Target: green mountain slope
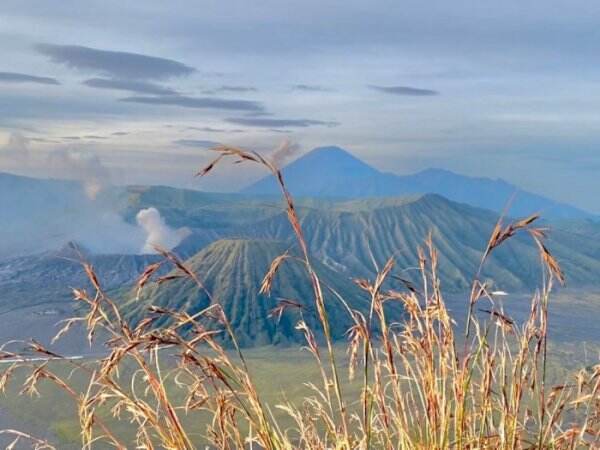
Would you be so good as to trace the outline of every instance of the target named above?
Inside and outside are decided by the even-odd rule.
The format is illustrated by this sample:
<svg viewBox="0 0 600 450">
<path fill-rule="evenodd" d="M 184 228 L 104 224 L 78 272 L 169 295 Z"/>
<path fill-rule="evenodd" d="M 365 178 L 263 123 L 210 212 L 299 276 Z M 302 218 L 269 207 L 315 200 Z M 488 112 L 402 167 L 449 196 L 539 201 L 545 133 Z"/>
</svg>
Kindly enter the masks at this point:
<svg viewBox="0 0 600 450">
<path fill-rule="evenodd" d="M 389 256 L 394 256 L 408 278 L 415 273 L 412 269 L 418 260 L 417 249 L 431 231 L 440 255 L 440 273 L 446 288 L 457 291 L 468 289 L 472 278 L 477 271 L 482 252 L 498 217 L 497 213 L 448 200 L 436 194 L 427 194 L 408 197 L 397 197 L 342 200 L 299 198 L 296 203 L 311 252 L 327 266 L 347 276 L 371 276 L 374 272 L 373 259 L 381 266 Z M 278 198 L 229 194 L 213 194 L 167 188 L 149 188 L 130 194 L 130 204 L 143 207 L 154 204 L 165 210 L 165 217 L 172 226 L 193 226 L 194 234 L 182 244 L 180 251 L 185 256 L 191 255 L 211 242 L 223 238 L 257 238 L 293 242 L 294 238 L 281 202 Z M 594 238 L 594 228 L 575 228 L 546 222 L 543 226 L 551 226 L 550 248 L 563 266 L 570 286 L 587 286 L 600 284 L 600 241 Z M 537 287 L 541 283 L 537 250 L 528 236 L 516 238 L 498 250 L 488 262 L 483 275 L 494 280 L 499 289 L 520 291 Z"/>
<path fill-rule="evenodd" d="M 198 275 L 216 302 L 220 303 L 229 319 L 241 345 L 276 344 L 301 340 L 301 336 L 294 328 L 300 317 L 299 311 L 288 310 L 279 322 L 268 315 L 281 299 L 291 299 L 306 306 L 302 314 L 305 321 L 317 329 L 315 312 L 312 307 L 314 296 L 305 268 L 297 259 L 289 259 L 281 266 L 275 278 L 270 298 L 258 293 L 261 282 L 273 259 L 287 250 L 289 246 L 280 242 L 242 239 L 218 240 L 188 260 L 185 264 Z M 211 302 L 207 295 L 190 279 L 179 279 L 160 285 L 153 283 L 146 287 L 139 301 L 132 300 L 126 306 L 127 316 L 135 321 L 141 317 L 151 304 L 193 314 L 209 306 Z M 365 297 L 352 282 L 317 262 L 316 267 L 324 286 L 332 287 L 355 308 L 364 309 L 366 305 Z M 329 290 L 325 288 L 327 306 L 335 337 L 340 338 L 350 324 L 349 316 L 340 303 Z"/>
<path fill-rule="evenodd" d="M 123 190 L 117 190 L 122 215 L 129 221 L 135 221 L 135 216 L 140 209 L 151 207 L 157 208 L 172 227 L 187 227 L 205 230 L 221 230 L 254 222 L 261 218 L 268 218 L 280 212 L 280 203 L 278 199 L 246 196 L 237 194 L 226 194 L 205 192 L 160 186 L 130 186 Z"/>
<path fill-rule="evenodd" d="M 301 222 L 311 251 L 324 262 L 340 272 L 363 276 L 374 272 L 373 260 L 381 267 L 389 256 L 394 256 L 398 267 L 406 270 L 405 275 L 410 278 L 418 259 L 417 249 L 431 232 L 440 256 L 440 275 L 446 287 L 452 290 L 468 289 L 472 278 L 477 271 L 482 253 L 498 217 L 493 212 L 453 202 L 434 194 L 427 194 L 419 197 L 348 201 L 317 207 L 301 209 Z M 528 235 L 513 239 L 495 252 L 486 265 L 483 275 L 494 280 L 498 288 L 509 290 L 523 290 L 538 286 L 541 278 L 537 250 Z M 600 276 L 599 244 L 576 234 L 557 229 L 552 232 L 549 246 L 562 265 L 570 284 L 579 285 L 598 284 Z M 266 221 L 255 227 L 264 236 L 280 240 L 291 239 L 291 229 L 283 215 Z"/>
</svg>

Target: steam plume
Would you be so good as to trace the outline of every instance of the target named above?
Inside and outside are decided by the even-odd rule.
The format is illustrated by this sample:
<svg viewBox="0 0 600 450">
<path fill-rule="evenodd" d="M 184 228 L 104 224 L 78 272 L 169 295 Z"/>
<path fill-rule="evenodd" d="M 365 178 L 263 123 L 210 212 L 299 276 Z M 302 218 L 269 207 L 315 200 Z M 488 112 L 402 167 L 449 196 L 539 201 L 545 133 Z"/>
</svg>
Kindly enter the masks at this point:
<svg viewBox="0 0 600 450">
<path fill-rule="evenodd" d="M 190 230 L 187 228 L 174 229 L 168 226 L 157 209 L 152 207 L 138 211 L 136 218 L 138 224 L 146 233 L 146 240 L 141 251 L 145 254 L 156 253 L 156 246 L 170 250 L 178 245 L 190 234 Z"/>
<path fill-rule="evenodd" d="M 88 198 L 94 200 L 100 191 L 106 186 L 110 184 L 110 173 L 95 153 L 82 151 L 66 148 L 57 148 L 50 151 L 34 151 L 29 146 L 29 139 L 18 133 L 11 133 L 7 144 L 0 148 L 0 168 L 18 172 L 27 175 L 73 180 L 80 182 Z"/>
<path fill-rule="evenodd" d="M 283 167 L 288 160 L 299 150 L 299 146 L 288 139 L 284 139 L 281 143 L 273 152 L 271 156 L 271 161 L 278 167 Z"/>
</svg>

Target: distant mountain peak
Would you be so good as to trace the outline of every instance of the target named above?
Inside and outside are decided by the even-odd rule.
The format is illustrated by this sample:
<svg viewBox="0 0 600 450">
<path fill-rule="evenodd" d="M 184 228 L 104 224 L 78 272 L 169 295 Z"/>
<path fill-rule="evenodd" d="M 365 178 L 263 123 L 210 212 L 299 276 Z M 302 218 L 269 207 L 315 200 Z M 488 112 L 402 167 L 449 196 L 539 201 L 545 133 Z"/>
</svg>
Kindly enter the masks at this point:
<svg viewBox="0 0 600 450">
<path fill-rule="evenodd" d="M 315 148 L 289 164 L 283 168 L 284 172 L 294 168 L 309 166 L 313 169 L 317 170 L 325 168 L 339 172 L 343 170 L 358 170 L 366 172 L 377 173 L 377 170 L 367 164 L 349 152 L 337 146 L 325 146 Z"/>
<path fill-rule="evenodd" d="M 567 204 L 558 202 L 546 197 L 525 191 L 502 179 L 466 176 L 442 168 L 431 168 L 409 175 L 402 176 L 380 171 L 365 163 L 347 151 L 337 146 L 328 146 L 315 148 L 283 168 L 284 179 L 291 194 L 300 197 L 321 197 L 336 199 L 359 199 L 403 196 L 428 193 L 438 194 L 456 202 L 465 203 L 477 207 L 502 212 L 512 198 L 510 214 L 514 216 L 522 216 L 540 212 L 548 219 L 581 218 L 591 217 L 592 214 Z M 278 195 L 278 190 L 273 177 L 266 177 L 243 190 L 241 193 L 259 195 Z"/>
<path fill-rule="evenodd" d="M 349 159 L 357 161 L 362 164 L 366 164 L 363 162 L 348 151 L 338 146 L 331 145 L 329 146 L 323 146 L 317 147 L 303 155 L 301 158 L 312 157 L 317 157 L 321 158 L 323 157 L 334 158 L 338 159 L 343 158 Z"/>
<path fill-rule="evenodd" d="M 365 163 L 347 151 L 337 146 L 317 147 L 285 166 L 282 170 L 286 183 L 295 195 L 302 196 L 331 197 L 350 197 L 342 193 L 344 186 L 360 184 L 364 180 L 372 179 L 380 175 L 379 171 Z M 266 177 L 245 189 L 243 193 L 249 194 L 270 195 L 277 191 L 276 183 L 272 177 Z"/>
</svg>

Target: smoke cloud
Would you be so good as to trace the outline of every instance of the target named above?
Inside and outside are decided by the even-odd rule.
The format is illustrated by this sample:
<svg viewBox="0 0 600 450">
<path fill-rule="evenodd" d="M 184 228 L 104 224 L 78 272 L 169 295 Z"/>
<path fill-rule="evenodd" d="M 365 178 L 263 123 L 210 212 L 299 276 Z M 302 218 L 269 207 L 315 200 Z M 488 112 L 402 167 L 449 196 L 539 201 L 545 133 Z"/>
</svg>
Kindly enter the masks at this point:
<svg viewBox="0 0 600 450">
<path fill-rule="evenodd" d="M 284 139 L 281 143 L 273 152 L 270 157 L 271 161 L 275 166 L 280 168 L 284 166 L 299 150 L 299 146 L 288 139 Z"/>
<path fill-rule="evenodd" d="M 8 142 L 4 147 L 0 147 L 0 170 L 14 171 L 24 175 L 39 176 L 76 181 L 80 182 L 88 198 L 94 200 L 103 188 L 110 185 L 110 172 L 95 153 L 67 148 L 56 148 L 50 151 L 35 151 L 30 148 L 29 139 L 19 133 L 11 133 Z"/>
<path fill-rule="evenodd" d="M 0 229 L 3 233 L 3 239 L 0 243 L 0 258 L 35 253 L 60 247 L 69 241 L 75 241 L 93 253 L 144 254 L 156 253 L 155 246 L 170 250 L 180 244 L 191 232 L 188 228 L 173 229 L 165 221 L 157 209 L 152 207 L 139 211 L 136 217 L 137 223 L 128 223 L 123 219 L 119 205 L 119 194 L 123 190 L 111 186 L 110 172 L 95 153 L 69 148 L 57 148 L 47 151 L 29 147 L 29 139 L 18 133 L 12 133 L 7 143 L 0 147 L 0 171 L 13 172 L 29 176 L 75 181 L 75 183 L 57 181 L 47 182 L 22 182 L 14 185 L 10 178 L 6 178 L 5 188 L 0 190 L 0 210 L 9 214 L 0 214 Z"/>
<path fill-rule="evenodd" d="M 0 258 L 18 256 L 56 249 L 71 241 L 75 241 L 94 253 L 105 253 L 134 254 L 139 253 L 147 235 L 140 226 L 126 222 L 119 213 L 117 194 L 106 189 L 102 196 L 98 197 L 99 192 L 110 186 L 110 173 L 94 153 L 59 147 L 46 151 L 29 146 L 29 140 L 20 133 L 12 133 L 4 146 L 0 146 L 0 170 L 38 178 L 52 178 L 60 181 L 20 180 L 0 175 L 0 212 L 0 228 L 3 238 L 0 244 Z"/>
<path fill-rule="evenodd" d="M 156 253 L 156 247 L 170 250 L 179 245 L 184 239 L 190 235 L 191 231 L 187 228 L 174 229 L 168 226 L 158 210 L 154 207 L 150 207 L 139 211 L 136 217 L 137 224 L 146 232 L 146 240 L 142 248 L 141 253 L 148 254 Z"/>
<path fill-rule="evenodd" d="M 81 182 L 85 193 L 91 200 L 95 200 L 98 195 L 110 182 L 110 174 L 107 168 L 103 165 L 98 156 L 92 153 L 86 153 L 74 151 L 61 150 L 53 151 L 48 157 L 48 170 L 54 177 L 59 178 L 73 179 Z"/>
</svg>

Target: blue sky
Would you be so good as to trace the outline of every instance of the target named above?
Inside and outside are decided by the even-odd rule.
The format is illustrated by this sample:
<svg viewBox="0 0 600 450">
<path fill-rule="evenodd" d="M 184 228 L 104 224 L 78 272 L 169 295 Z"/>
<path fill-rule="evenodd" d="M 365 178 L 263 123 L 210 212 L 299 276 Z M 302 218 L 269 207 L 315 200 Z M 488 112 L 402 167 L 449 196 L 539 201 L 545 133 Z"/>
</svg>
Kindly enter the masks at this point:
<svg viewBox="0 0 600 450">
<path fill-rule="evenodd" d="M 297 144 L 300 153 L 319 145 L 339 144 L 378 168 L 402 174 L 429 167 L 442 167 L 470 175 L 501 177 L 531 190 L 599 213 L 600 129 L 600 26 L 600 4 L 592 1 L 439 1 L 297 1 L 69 1 L 2 1 L 0 14 L 0 170 L 44 176 L 77 178 L 91 172 L 114 183 L 160 183 L 231 191 L 255 178 L 258 174 L 237 169 L 224 170 L 202 183 L 190 176 L 208 157 L 205 147 L 218 141 L 268 151 L 287 138 Z"/>
</svg>

